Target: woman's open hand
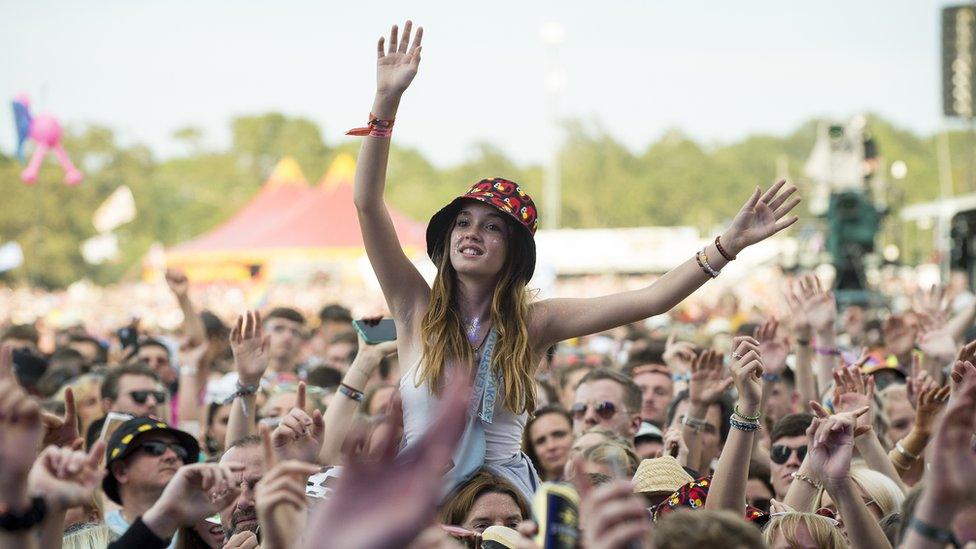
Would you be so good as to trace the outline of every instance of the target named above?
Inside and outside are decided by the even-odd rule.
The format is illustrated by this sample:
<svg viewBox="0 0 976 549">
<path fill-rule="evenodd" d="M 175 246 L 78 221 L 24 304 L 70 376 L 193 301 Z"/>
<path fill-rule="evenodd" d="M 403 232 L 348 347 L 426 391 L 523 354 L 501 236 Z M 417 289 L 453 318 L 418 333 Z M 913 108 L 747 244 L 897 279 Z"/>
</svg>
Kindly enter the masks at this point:
<svg viewBox="0 0 976 549">
<path fill-rule="evenodd" d="M 800 201 L 799 197 L 790 198 L 798 189 L 791 185 L 782 192 L 786 180 L 781 180 L 764 193 L 758 187 L 736 216 L 731 225 L 722 236 L 721 241 L 733 256 L 743 249 L 765 239 L 795 223 L 798 219 L 796 215 L 786 216 Z"/>
<path fill-rule="evenodd" d="M 412 21 L 408 20 L 404 25 L 402 38 L 399 34 L 398 26 L 394 25 L 391 30 L 388 45 L 384 36 L 380 38 L 377 45 L 377 93 L 399 97 L 408 88 L 418 71 L 420 61 L 423 27 L 418 27 L 411 44 Z"/>
</svg>

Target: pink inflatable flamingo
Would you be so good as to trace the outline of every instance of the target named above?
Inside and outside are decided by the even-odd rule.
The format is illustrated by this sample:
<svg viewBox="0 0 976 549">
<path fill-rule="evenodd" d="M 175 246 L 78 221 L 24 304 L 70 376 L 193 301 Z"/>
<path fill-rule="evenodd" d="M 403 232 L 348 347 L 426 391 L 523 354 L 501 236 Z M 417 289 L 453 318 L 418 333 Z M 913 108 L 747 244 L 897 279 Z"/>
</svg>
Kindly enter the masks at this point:
<svg viewBox="0 0 976 549">
<path fill-rule="evenodd" d="M 83 175 L 72 163 L 61 145 L 61 139 L 63 131 L 57 119 L 49 115 L 40 115 L 35 117 L 31 115 L 29 99 L 26 94 L 21 93 L 13 100 L 13 107 L 18 134 L 18 155 L 23 162 L 23 144 L 29 138 L 35 142 L 35 148 L 27 167 L 21 172 L 21 178 L 25 183 L 32 184 L 36 182 L 41 163 L 49 150 L 53 151 L 65 173 L 64 182 L 69 185 L 76 185 L 82 181 Z"/>
</svg>

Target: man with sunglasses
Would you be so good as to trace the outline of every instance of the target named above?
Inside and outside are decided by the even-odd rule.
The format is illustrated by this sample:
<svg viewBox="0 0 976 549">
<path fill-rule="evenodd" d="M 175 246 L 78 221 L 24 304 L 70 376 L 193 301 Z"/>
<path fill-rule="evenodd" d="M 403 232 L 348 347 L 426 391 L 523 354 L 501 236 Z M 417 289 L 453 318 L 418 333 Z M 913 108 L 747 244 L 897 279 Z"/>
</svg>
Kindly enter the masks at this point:
<svg viewBox="0 0 976 549">
<path fill-rule="evenodd" d="M 573 426 L 574 434 L 578 435 L 587 429 L 598 426 L 612 430 L 631 442 L 640 428 L 641 420 L 640 412 L 642 401 L 641 389 L 629 378 L 615 371 L 605 368 L 598 368 L 585 375 L 581 380 L 576 390 L 575 401 L 570 411 L 573 417 Z"/>
<path fill-rule="evenodd" d="M 771 444 L 770 455 L 770 463 L 771 481 L 775 494 L 775 498 L 781 501 L 784 499 L 789 488 L 799 470 L 808 449 L 808 441 L 806 431 L 812 423 L 813 416 L 805 413 L 788 414 L 773 425 L 770 435 Z"/>
<path fill-rule="evenodd" d="M 151 415 L 162 417 L 162 406 L 167 402 L 167 394 L 162 388 L 158 377 L 154 371 L 144 364 L 137 363 L 120 366 L 109 370 L 102 384 L 101 391 L 103 409 L 106 413 L 113 412 L 124 413 L 135 416 L 147 416 Z"/>
<path fill-rule="evenodd" d="M 115 412 L 137 417 L 142 416 L 164 417 L 164 407 L 168 398 L 155 372 L 143 363 L 133 363 L 109 369 L 100 387 L 101 404 L 104 414 Z M 86 444 L 89 448 L 102 432 L 105 416 L 91 423 L 86 434 Z"/>
<path fill-rule="evenodd" d="M 141 516 L 158 500 L 166 486 L 181 466 L 198 461 L 199 445 L 192 435 L 172 428 L 157 419 L 139 416 L 124 423 L 110 437 L 106 450 L 106 466 L 108 473 L 101 484 L 108 499 L 120 505 L 121 509 L 108 513 L 105 519 L 107 526 L 117 535 L 122 535 L 137 518 Z"/>
</svg>

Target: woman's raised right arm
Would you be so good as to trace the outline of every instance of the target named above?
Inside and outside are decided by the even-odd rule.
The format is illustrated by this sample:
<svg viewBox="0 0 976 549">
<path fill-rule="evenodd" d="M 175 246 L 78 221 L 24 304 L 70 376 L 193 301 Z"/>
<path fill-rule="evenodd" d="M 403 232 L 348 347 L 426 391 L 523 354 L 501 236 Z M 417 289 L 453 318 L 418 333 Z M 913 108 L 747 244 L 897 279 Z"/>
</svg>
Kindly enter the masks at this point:
<svg viewBox="0 0 976 549">
<path fill-rule="evenodd" d="M 419 67 L 423 29 L 419 27 L 411 44 L 411 21 L 406 21 L 402 38 L 398 40 L 398 27 L 393 25 L 389 39 L 389 47 L 385 48 L 385 39 L 380 37 L 377 47 L 377 91 L 370 117 L 370 132 L 364 138 L 358 159 L 355 178 L 354 197 L 366 251 L 372 267 L 377 277 L 390 310 L 398 322 L 398 328 L 428 301 L 429 287 L 404 253 L 396 234 L 392 220 L 383 199 L 390 144 L 389 131 L 384 131 L 384 126 L 394 120 L 401 97 L 414 78 Z"/>
</svg>

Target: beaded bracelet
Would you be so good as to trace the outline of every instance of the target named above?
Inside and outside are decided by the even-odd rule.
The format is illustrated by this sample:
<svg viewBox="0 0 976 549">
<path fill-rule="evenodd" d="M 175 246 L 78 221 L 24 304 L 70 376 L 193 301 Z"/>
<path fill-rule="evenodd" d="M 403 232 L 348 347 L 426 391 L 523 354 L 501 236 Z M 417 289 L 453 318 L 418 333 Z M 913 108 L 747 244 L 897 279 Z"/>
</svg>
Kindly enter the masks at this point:
<svg viewBox="0 0 976 549">
<path fill-rule="evenodd" d="M 716 278 L 719 276 L 719 272 L 712 268 L 708 262 L 706 253 L 704 248 L 700 251 L 696 253 L 696 259 L 699 265 L 706 274 L 711 278 Z"/>
<path fill-rule="evenodd" d="M 735 404 L 733 410 L 733 414 L 746 421 L 757 421 L 761 418 L 761 414 L 757 412 L 754 416 L 745 415 L 739 411 L 737 404 Z"/>
<path fill-rule="evenodd" d="M 730 426 L 739 430 L 747 432 L 752 432 L 756 431 L 760 428 L 760 424 L 757 422 L 743 421 L 735 420 L 736 414 L 732 414 L 729 419 Z"/>
<path fill-rule="evenodd" d="M 730 255 L 723 247 L 720 242 L 720 235 L 715 238 L 714 242 L 715 246 L 724 259 L 730 262 L 735 260 L 737 256 Z"/>
<path fill-rule="evenodd" d="M 362 402 L 364 398 L 364 393 L 353 388 L 349 386 L 344 383 L 341 383 L 338 389 L 338 392 L 354 401 L 358 402 Z"/>
</svg>

